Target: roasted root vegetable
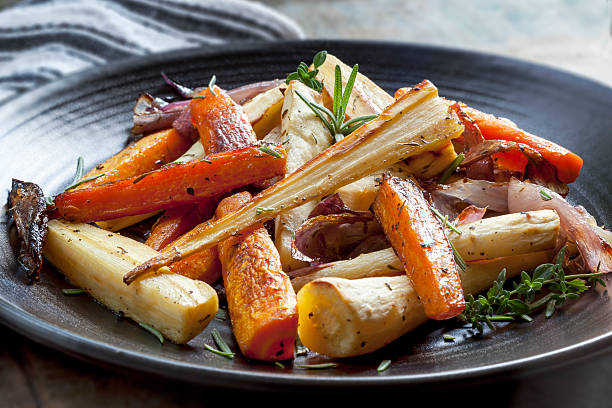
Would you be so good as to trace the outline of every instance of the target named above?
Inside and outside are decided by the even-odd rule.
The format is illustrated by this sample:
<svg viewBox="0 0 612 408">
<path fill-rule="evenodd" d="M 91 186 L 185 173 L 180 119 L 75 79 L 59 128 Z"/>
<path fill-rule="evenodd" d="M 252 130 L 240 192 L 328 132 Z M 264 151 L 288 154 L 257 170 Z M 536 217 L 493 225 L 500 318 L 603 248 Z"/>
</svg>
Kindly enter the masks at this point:
<svg viewBox="0 0 612 408">
<path fill-rule="evenodd" d="M 214 86 L 214 90 L 207 88 L 199 93 L 191 102 L 190 106 L 192 122 L 196 128 L 206 154 L 218 153 L 243 148 L 247 145 L 254 144 L 257 140 L 255 133 L 244 110 L 221 88 Z"/>
<path fill-rule="evenodd" d="M 462 105 L 462 109 L 476 122 L 485 139 L 490 140 L 505 140 L 520 143 L 528 146 L 534 149 L 542 155 L 542 157 L 555 167 L 558 179 L 563 183 L 568 184 L 574 182 L 578 177 L 583 164 L 583 160 L 579 156 L 565 148 L 553 142 L 531 134 L 517 127 L 509 121 L 464 105 Z"/>
<path fill-rule="evenodd" d="M 132 286 L 126 286 L 123 282 L 123 276 L 136 265 L 157 255 L 156 251 L 147 246 L 136 241 L 87 224 L 69 222 L 61 220 L 51 220 L 48 225 L 48 235 L 44 250 L 44 256 L 68 278 L 71 283 L 81 288 L 110 309 L 116 312 L 121 312 L 135 321 L 149 324 L 160 332 L 163 336 L 176 343 L 184 344 L 202 331 L 210 322 L 217 312 L 218 302 L 216 291 L 205 283 L 167 272 L 147 277 Z"/>
<path fill-rule="evenodd" d="M 299 325 L 298 335 L 303 344 L 312 351 L 333 357 L 350 357 L 370 353 L 390 343 L 428 320 L 418 295 L 407 276 L 400 275 L 385 277 L 373 277 L 353 280 L 331 277 L 314 280 L 303 287 L 298 293 Z M 506 277 L 511 278 L 517 276 L 524 270 L 531 270 L 539 265 L 551 261 L 554 251 L 543 251 L 528 254 L 471 263 L 462 274 L 463 289 L 465 293 L 477 293 L 491 286 L 502 268 L 506 268 Z"/>
<path fill-rule="evenodd" d="M 277 251 L 266 229 L 260 224 L 241 235 L 229 238 L 219 244 L 219 256 L 223 269 L 223 278 L 228 307 L 234 334 L 242 353 L 248 358 L 266 361 L 280 361 L 293 358 L 295 340 L 297 333 L 297 305 L 296 296 L 289 279 L 283 271 Z M 236 194 L 221 201 L 217 209 L 216 216 L 221 218 L 234 212 L 251 198 L 250 193 L 245 192 Z"/>
<path fill-rule="evenodd" d="M 255 223 L 273 218 L 277 215 L 311 200 L 330 194 L 339 188 L 398 161 L 427 150 L 434 150 L 461 133 L 462 127 L 456 116 L 438 96 L 437 88 L 426 80 L 388 107 L 375 119 L 365 124 L 346 137 L 334 144 L 293 173 L 256 196 L 238 211 L 217 221 L 210 226 L 202 225 L 191 235 L 191 239 L 176 246 L 174 253 L 155 258 L 135 269 L 134 274 L 146 272 L 171 263 L 181 257 L 212 246 L 234 234 L 246 229 Z"/>
<path fill-rule="evenodd" d="M 431 319 L 442 320 L 456 316 L 462 312 L 465 306 L 461 283 L 455 262 L 452 247 L 446 236 L 444 228 L 435 217 L 421 191 L 414 182 L 394 177 L 386 177 L 383 181 L 373 205 L 374 213 L 381 224 L 389 241 L 403 264 L 406 272 L 423 304 L 425 312 Z"/>
<path fill-rule="evenodd" d="M 137 176 L 158 168 L 177 159 L 187 151 L 192 145 L 194 140 L 181 134 L 174 129 L 167 129 L 146 136 L 131 144 L 120 152 L 95 167 L 85 174 L 84 179 L 100 176 L 92 180 L 81 184 L 75 189 L 83 189 L 103 184 L 111 181 L 115 181 Z"/>
<path fill-rule="evenodd" d="M 510 260 L 514 257 L 537 252 L 552 251 L 556 246 L 560 228 L 560 220 L 556 212 L 549 210 L 538 210 L 486 218 L 475 222 L 465 224 L 458 227 L 461 234 L 447 231 L 449 240 L 453 243 L 461 257 L 466 260 L 469 268 L 481 261 L 488 262 L 492 259 Z M 350 279 L 377 276 L 390 276 L 405 272 L 402 264 L 392 248 L 387 248 L 351 259 L 309 267 L 291 272 L 292 282 L 296 291 L 310 281 L 323 277 L 338 277 Z M 464 274 L 460 272 L 461 277 L 478 275 Z M 480 252 L 474 252 L 472 248 L 479 248 Z M 501 262 L 498 273 L 504 266 Z"/>
<path fill-rule="evenodd" d="M 297 91 L 311 102 L 321 104 L 321 95 L 297 81 L 292 81 L 286 91 L 282 108 L 281 135 L 287 155 L 287 174 L 291 174 L 308 161 L 320 153 L 332 144 L 332 137 L 327 129 L 320 120 L 297 94 Z M 305 262 L 295 259 L 292 255 L 292 244 L 293 234 L 306 220 L 316 204 L 312 201 L 282 213 L 275 219 L 275 243 L 278 250 L 283 268 L 286 272 L 305 266 Z"/>
<path fill-rule="evenodd" d="M 207 159 L 183 164 L 174 164 L 138 177 L 112 182 L 82 190 L 64 192 L 56 197 L 55 204 L 62 217 L 68 220 L 86 222 L 111 219 L 129 215 L 136 215 L 196 202 L 204 198 L 222 194 L 242 186 L 265 180 L 285 173 L 285 150 L 280 146 L 266 146 L 265 148 L 251 147 L 224 153 L 211 154 Z"/>
<path fill-rule="evenodd" d="M 270 131 L 281 123 L 281 108 L 284 102 L 284 94 L 288 86 L 283 82 L 275 87 L 256 96 L 242 106 L 258 138 L 263 139 Z"/>
</svg>

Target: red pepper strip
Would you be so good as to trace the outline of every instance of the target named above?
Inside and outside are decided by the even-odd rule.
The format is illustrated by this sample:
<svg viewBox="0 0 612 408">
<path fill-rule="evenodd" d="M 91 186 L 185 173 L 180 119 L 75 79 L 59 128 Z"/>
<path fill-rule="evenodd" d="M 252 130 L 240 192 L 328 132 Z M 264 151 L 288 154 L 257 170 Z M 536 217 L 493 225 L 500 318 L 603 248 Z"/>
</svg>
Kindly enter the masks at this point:
<svg viewBox="0 0 612 408">
<path fill-rule="evenodd" d="M 229 152 L 213 154 L 200 161 L 173 165 L 136 177 L 108 183 L 87 189 L 65 192 L 57 196 L 55 204 L 62 217 L 71 221 L 89 222 L 106 220 L 131 215 L 136 215 L 188 204 L 231 191 L 237 188 L 265 180 L 285 173 L 286 153 L 281 145 L 269 145 L 270 153 L 275 152 L 275 155 L 267 153 L 254 146 Z"/>
</svg>

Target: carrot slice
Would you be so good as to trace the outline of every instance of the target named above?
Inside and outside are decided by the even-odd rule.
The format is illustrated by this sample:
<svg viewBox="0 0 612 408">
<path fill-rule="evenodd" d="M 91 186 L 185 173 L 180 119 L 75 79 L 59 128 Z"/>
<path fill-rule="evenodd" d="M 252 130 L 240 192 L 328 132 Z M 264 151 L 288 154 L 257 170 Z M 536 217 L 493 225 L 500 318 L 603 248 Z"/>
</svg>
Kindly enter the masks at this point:
<svg viewBox="0 0 612 408">
<path fill-rule="evenodd" d="M 188 150 L 194 142 L 190 137 L 185 137 L 174 129 L 167 129 L 146 136 L 131 144 L 121 151 L 89 171 L 83 178 L 89 178 L 103 174 L 101 176 L 77 186 L 76 189 L 83 189 L 126 178 L 137 176 L 160 167 L 175 160 Z"/>
<path fill-rule="evenodd" d="M 397 254 L 423 305 L 427 316 L 437 320 L 448 319 L 461 313 L 465 309 L 464 296 L 460 279 L 454 259 L 452 249 L 441 224 L 434 216 L 422 193 L 414 182 L 396 177 L 386 177 L 383 181 L 373 205 L 374 212 L 392 246 Z"/>
<path fill-rule="evenodd" d="M 205 153 L 216 153 L 245 147 L 245 142 L 249 145 L 253 144 L 258 140 L 247 116 L 239 105 L 219 87 L 215 86 L 213 95 L 208 87 L 200 92 L 197 97 L 190 102 L 192 121 L 198 131 Z"/>
<path fill-rule="evenodd" d="M 141 214 L 197 202 L 204 198 L 219 195 L 240 187 L 281 175 L 285 173 L 286 151 L 279 145 L 270 145 L 265 148 L 250 147 L 229 152 L 213 154 L 200 161 L 171 165 L 144 175 L 81 190 L 64 192 L 56 197 L 55 202 L 58 212 L 62 217 L 72 221 L 88 222 L 106 220 L 131 215 Z"/>
<path fill-rule="evenodd" d="M 248 358 L 266 361 L 282 361 L 293 357 L 295 340 L 297 335 L 297 299 L 289 278 L 283 271 L 278 252 L 266 229 L 260 224 L 256 224 L 247 233 L 226 239 L 218 245 L 229 312 L 235 337 L 243 354 Z M 248 192 L 242 192 L 222 200 L 217 209 L 216 216 L 220 218 L 234 212 L 246 203 L 252 197 Z"/>
</svg>

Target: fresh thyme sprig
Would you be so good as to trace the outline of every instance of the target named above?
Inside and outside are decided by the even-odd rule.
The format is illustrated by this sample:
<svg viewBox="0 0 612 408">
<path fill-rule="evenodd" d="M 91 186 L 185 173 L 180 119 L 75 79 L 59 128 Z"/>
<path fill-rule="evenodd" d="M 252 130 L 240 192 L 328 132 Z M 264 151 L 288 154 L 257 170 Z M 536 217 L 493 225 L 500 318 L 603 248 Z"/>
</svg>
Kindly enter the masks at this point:
<svg viewBox="0 0 612 408">
<path fill-rule="evenodd" d="M 605 282 L 599 277 L 603 274 L 599 272 L 571 275 L 566 275 L 562 266 L 565 252 L 565 246 L 559 253 L 554 264 L 549 263 L 538 266 L 533 272 L 532 276 L 523 271 L 519 282 L 513 282 L 513 290 L 508 290 L 504 288 L 506 281 L 506 269 L 502 270 L 493 285 L 485 295 L 480 295 L 476 298 L 469 294 L 466 300 L 466 306 L 464 311 L 458 318 L 469 324 L 481 333 L 484 331 L 484 324 L 492 330 L 496 330 L 492 322 L 507 322 L 514 321 L 519 318 L 528 322 L 532 320 L 529 315 L 542 307 L 546 307 L 545 315 L 547 319 L 553 315 L 556 309 L 562 305 L 569 299 L 576 299 L 589 288 L 585 279 L 590 283 L 605 285 Z M 546 295 L 536 300 L 536 295 L 543 290 L 549 291 Z"/>
<path fill-rule="evenodd" d="M 319 93 L 322 89 L 322 83 L 315 78 L 319 71 L 318 68 L 324 63 L 327 56 L 327 51 L 319 51 L 314 57 L 312 66 L 315 68 L 311 71 L 308 70 L 309 68 L 307 64 L 301 61 L 296 71 L 289 74 L 286 79 L 286 84 L 289 84 L 291 80 L 297 80 L 303 83 L 307 86 L 313 89 Z"/>
<path fill-rule="evenodd" d="M 369 115 L 357 117 L 345 122 L 344 122 L 346 110 L 356 78 L 359 66 L 355 64 L 349 77 L 344 92 L 342 89 L 342 82 L 340 66 L 336 65 L 335 71 L 334 94 L 332 111 L 323 106 L 308 100 L 298 91 L 295 92 L 302 100 L 325 125 L 337 142 L 358 128 L 365 123 L 377 117 L 379 115 Z"/>
</svg>

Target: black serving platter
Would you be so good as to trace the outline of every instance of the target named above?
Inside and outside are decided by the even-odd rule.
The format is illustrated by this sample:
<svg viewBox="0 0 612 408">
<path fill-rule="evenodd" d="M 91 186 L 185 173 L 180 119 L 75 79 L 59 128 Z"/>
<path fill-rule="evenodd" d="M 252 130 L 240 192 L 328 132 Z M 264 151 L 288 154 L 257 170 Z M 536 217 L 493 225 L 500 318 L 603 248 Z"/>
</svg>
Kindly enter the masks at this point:
<svg viewBox="0 0 612 408">
<path fill-rule="evenodd" d="M 466 102 L 476 108 L 512 119 L 525 129 L 563 145 L 585 158 L 580 180 L 571 185 L 570 201 L 584 205 L 602 224 L 612 225 L 612 162 L 612 89 L 595 82 L 546 67 L 494 55 L 398 43 L 351 41 L 301 41 L 239 45 L 185 50 L 138 58 L 74 75 L 24 95 L 0 107 L 0 186 L 7 192 L 12 177 L 39 183 L 48 195 L 57 193 L 70 181 L 78 156 L 83 156 L 89 168 L 122 148 L 128 139 L 133 103 L 140 92 L 168 93 L 159 74 L 163 71 L 173 78 L 188 85 L 203 85 L 216 73 L 218 85 L 229 88 L 252 82 L 284 77 L 302 61 L 310 61 L 315 52 L 326 49 L 349 64 L 359 63 L 360 70 L 389 92 L 428 78 L 438 87 L 441 95 Z M 284 390 L 316 386 L 328 389 L 431 384 L 489 379 L 546 368 L 607 351 L 612 343 L 612 304 L 605 289 L 591 290 L 578 300 L 569 303 L 549 321 L 539 314 L 532 323 L 509 324 L 480 337 L 452 323 L 429 323 L 371 355 L 339 361 L 337 368 L 317 371 L 248 362 L 239 357 L 232 361 L 205 351 L 203 344 L 212 342 L 210 332 L 216 327 L 232 348 L 237 349 L 228 321 L 214 320 L 206 330 L 187 345 L 162 344 L 132 321 L 119 318 L 86 296 L 67 297 L 60 291 L 69 285 L 51 268 L 44 271 L 40 283 L 27 286 L 18 273 L 14 250 L 10 245 L 5 213 L 0 221 L 0 321 L 34 340 L 77 357 L 123 369 L 130 369 L 198 383 L 247 389 Z M 312 354 L 295 359 L 299 364 L 330 361 L 330 359 Z M 380 360 L 392 359 L 391 369 L 379 374 L 376 369 Z M 443 333 L 454 335 L 455 343 L 444 342 Z"/>
</svg>

